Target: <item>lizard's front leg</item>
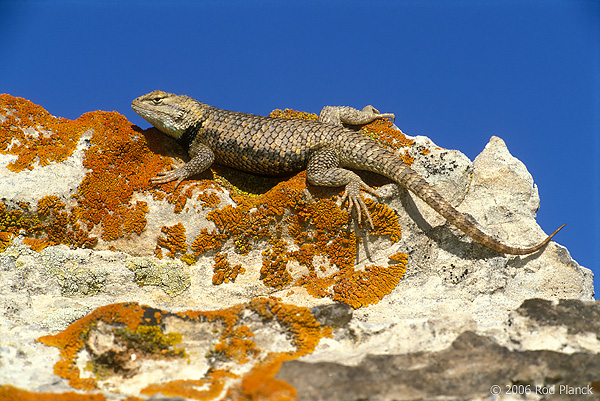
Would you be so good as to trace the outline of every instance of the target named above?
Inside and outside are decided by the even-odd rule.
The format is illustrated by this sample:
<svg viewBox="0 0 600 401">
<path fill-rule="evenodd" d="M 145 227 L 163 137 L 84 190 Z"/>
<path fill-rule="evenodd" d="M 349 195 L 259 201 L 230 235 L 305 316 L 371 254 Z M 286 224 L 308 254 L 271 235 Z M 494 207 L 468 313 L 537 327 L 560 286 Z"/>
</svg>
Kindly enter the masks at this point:
<svg viewBox="0 0 600 401">
<path fill-rule="evenodd" d="M 345 190 L 338 203 L 339 207 L 348 199 L 348 210 L 351 214 L 353 209 L 356 209 L 358 223 L 361 223 L 363 212 L 372 230 L 374 226 L 369 212 L 360 193 L 361 188 L 378 197 L 377 192 L 372 188 L 363 182 L 361 178 L 355 173 L 349 170 L 339 167 L 339 159 L 337 154 L 334 149 L 325 147 L 317 150 L 309 159 L 306 171 L 306 176 L 309 183 L 313 185 L 330 187 L 345 186 Z"/>
<path fill-rule="evenodd" d="M 214 161 L 215 156 L 212 150 L 207 146 L 201 143 L 196 143 L 190 150 L 190 154 L 192 158 L 189 162 L 184 165 L 173 170 L 162 171 L 155 177 L 151 178 L 150 182 L 154 185 L 166 183 L 175 180 L 177 180 L 175 188 L 185 179 L 189 177 L 202 172 L 208 168 Z"/>
</svg>

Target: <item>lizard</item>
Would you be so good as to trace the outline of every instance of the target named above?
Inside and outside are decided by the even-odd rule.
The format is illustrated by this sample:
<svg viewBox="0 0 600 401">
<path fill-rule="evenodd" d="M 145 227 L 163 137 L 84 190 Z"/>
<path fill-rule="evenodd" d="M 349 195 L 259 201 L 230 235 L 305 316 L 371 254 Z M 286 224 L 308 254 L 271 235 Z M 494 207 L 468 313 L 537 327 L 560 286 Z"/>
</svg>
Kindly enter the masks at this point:
<svg viewBox="0 0 600 401">
<path fill-rule="evenodd" d="M 317 121 L 287 119 L 261 116 L 220 109 L 201 102 L 186 95 L 178 95 L 159 90 L 155 90 L 133 100 L 131 105 L 134 111 L 160 131 L 176 140 L 189 153 L 190 161 L 179 167 L 173 165 L 172 169 L 161 172 L 149 181 L 154 185 L 176 181 L 175 188 L 185 179 L 205 170 L 215 163 L 256 174 L 267 175 L 278 175 L 306 170 L 306 180 L 314 186 L 344 187 L 344 191 L 338 201 L 338 206 L 348 202 L 348 212 L 356 211 L 358 224 L 361 224 L 363 215 L 372 229 L 374 224 L 362 196 L 361 189 L 378 197 L 378 193 L 368 185 L 351 169 L 371 171 L 387 177 L 414 193 L 448 221 L 477 242 L 500 253 L 515 255 L 531 254 L 545 247 L 564 225 L 560 227 L 539 244 L 526 248 L 520 248 L 506 245 L 479 229 L 474 221 L 457 210 L 436 191 L 424 178 L 385 147 L 344 125 L 360 126 L 379 118 L 395 118 L 393 113 L 381 113 L 371 105 L 359 110 L 349 107 L 324 107 Z"/>
</svg>

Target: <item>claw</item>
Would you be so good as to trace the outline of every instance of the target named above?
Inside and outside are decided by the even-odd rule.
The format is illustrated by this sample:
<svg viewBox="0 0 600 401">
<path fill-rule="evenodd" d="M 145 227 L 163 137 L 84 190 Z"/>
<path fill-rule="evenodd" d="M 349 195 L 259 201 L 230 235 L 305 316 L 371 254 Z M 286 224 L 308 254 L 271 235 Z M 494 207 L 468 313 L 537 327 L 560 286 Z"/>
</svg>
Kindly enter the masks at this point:
<svg viewBox="0 0 600 401">
<path fill-rule="evenodd" d="M 367 192 L 373 195 L 377 198 L 380 198 L 380 196 L 375 189 L 374 189 L 363 182 L 361 184 L 361 188 Z"/>
<path fill-rule="evenodd" d="M 162 184 L 177 180 L 174 189 L 176 189 L 182 181 L 183 181 L 184 177 L 181 173 L 180 168 L 178 168 L 176 164 L 172 164 L 171 167 L 175 169 L 171 170 L 164 170 L 160 172 L 154 177 L 150 179 L 150 183 L 154 185 Z"/>
<path fill-rule="evenodd" d="M 360 193 L 361 188 L 379 198 L 379 194 L 372 188 L 362 182 L 352 182 L 347 185 L 345 190 L 337 205 L 341 207 L 346 200 L 348 200 L 348 211 L 351 215 L 353 209 L 355 209 L 357 214 L 357 221 L 360 225 L 362 222 L 363 211 L 371 229 L 374 229 L 374 225 L 372 219 L 365 203 Z"/>
</svg>

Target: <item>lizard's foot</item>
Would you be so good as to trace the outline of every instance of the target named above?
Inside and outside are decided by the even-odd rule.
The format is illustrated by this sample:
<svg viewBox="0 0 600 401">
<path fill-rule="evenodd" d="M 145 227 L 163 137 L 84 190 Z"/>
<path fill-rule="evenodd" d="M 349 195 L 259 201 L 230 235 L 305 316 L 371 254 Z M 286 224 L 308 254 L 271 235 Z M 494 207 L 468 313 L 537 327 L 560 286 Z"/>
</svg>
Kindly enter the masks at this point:
<svg viewBox="0 0 600 401">
<path fill-rule="evenodd" d="M 352 213 L 352 209 L 356 209 L 357 215 L 357 220 L 360 225 L 362 222 L 362 212 L 365 216 L 371 229 L 374 229 L 374 225 L 372 219 L 364 201 L 360 193 L 361 188 L 377 197 L 379 196 L 375 190 L 361 181 L 353 181 L 347 184 L 344 192 L 337 205 L 340 206 L 348 199 L 348 212 Z"/>
<path fill-rule="evenodd" d="M 176 184 L 174 188 L 175 190 L 181 182 L 186 178 L 185 173 L 183 167 L 179 167 L 175 164 L 171 164 L 171 168 L 175 168 L 172 170 L 167 170 L 159 172 L 157 176 L 150 179 L 150 183 L 154 185 L 162 184 L 177 180 Z"/>
<path fill-rule="evenodd" d="M 374 115 L 377 118 L 389 118 L 393 120 L 391 121 L 395 121 L 395 115 L 392 113 L 380 113 L 378 109 L 377 109 L 371 105 L 366 105 L 362 110 L 363 113 L 370 114 Z"/>
</svg>

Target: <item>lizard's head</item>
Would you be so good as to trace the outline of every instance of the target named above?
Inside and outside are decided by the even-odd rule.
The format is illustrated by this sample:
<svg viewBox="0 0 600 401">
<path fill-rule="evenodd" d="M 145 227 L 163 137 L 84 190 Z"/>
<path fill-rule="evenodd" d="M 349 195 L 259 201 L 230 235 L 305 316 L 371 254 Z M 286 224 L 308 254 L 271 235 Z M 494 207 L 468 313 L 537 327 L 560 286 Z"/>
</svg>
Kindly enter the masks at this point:
<svg viewBox="0 0 600 401">
<path fill-rule="evenodd" d="M 198 121 L 201 117 L 202 111 L 197 101 L 185 95 L 178 95 L 159 90 L 155 90 L 145 95 L 139 97 L 133 100 L 131 106 L 135 112 L 162 132 L 178 140 L 191 125 Z"/>
</svg>

